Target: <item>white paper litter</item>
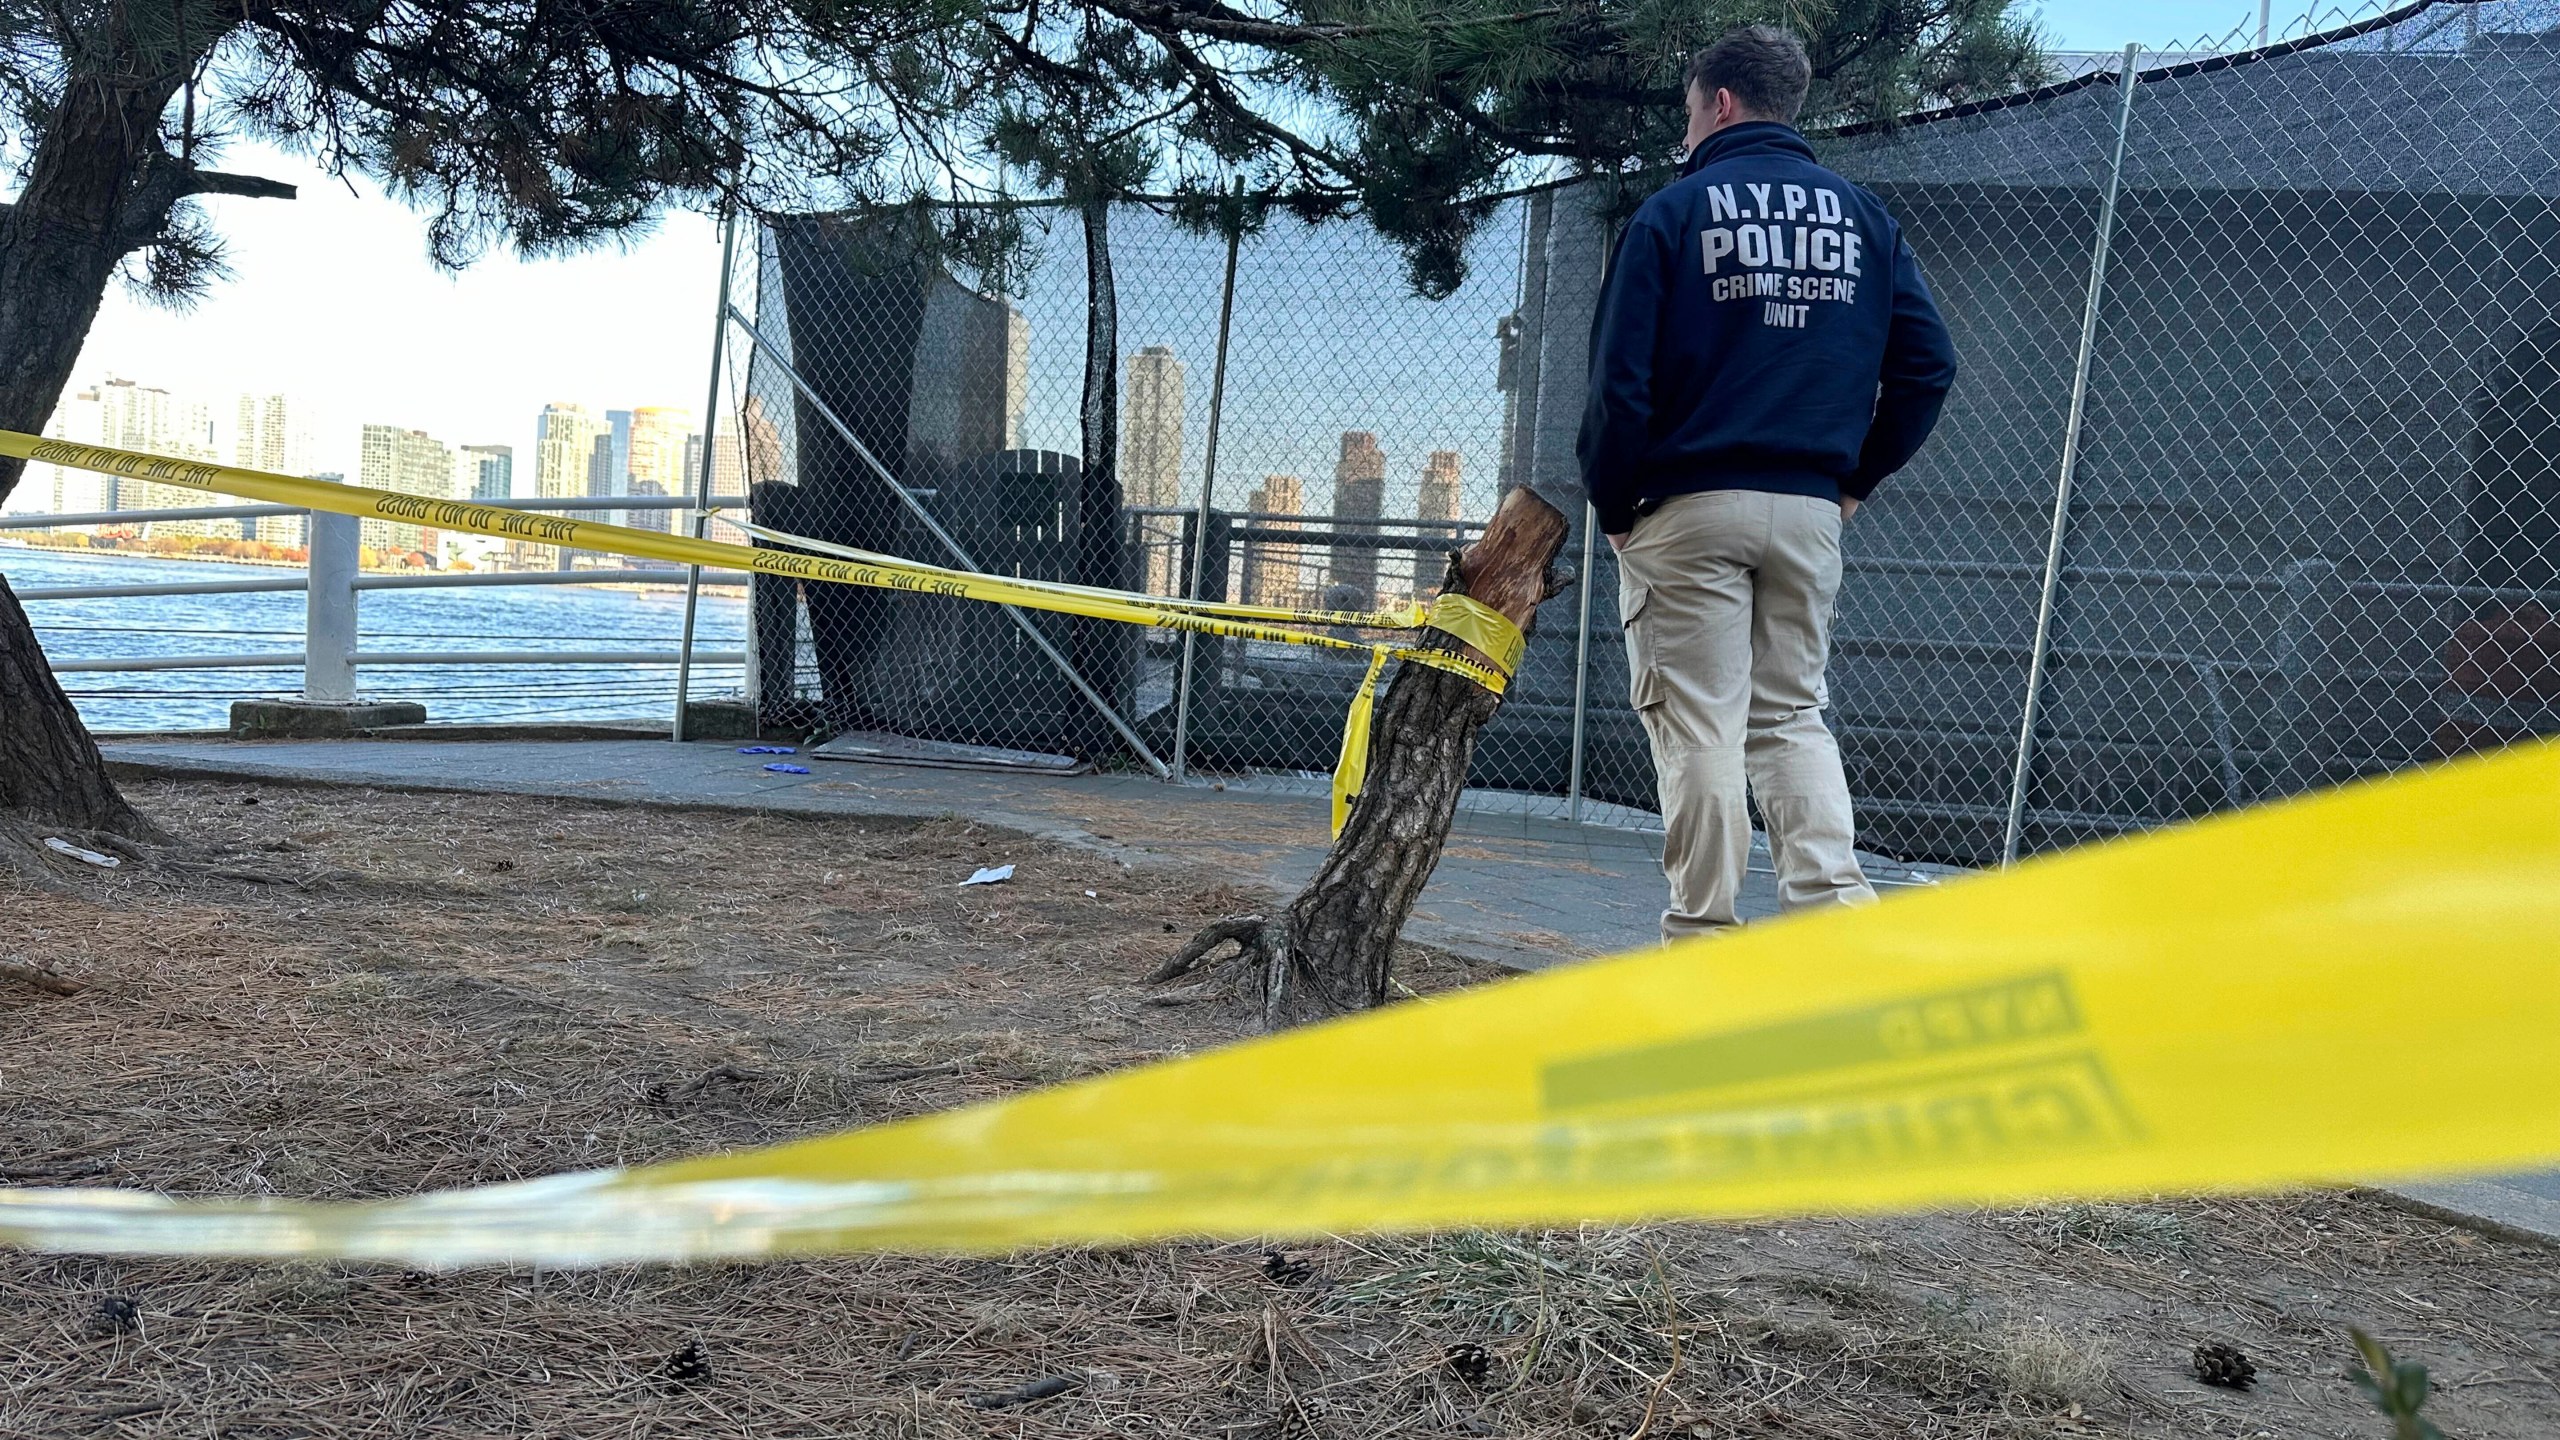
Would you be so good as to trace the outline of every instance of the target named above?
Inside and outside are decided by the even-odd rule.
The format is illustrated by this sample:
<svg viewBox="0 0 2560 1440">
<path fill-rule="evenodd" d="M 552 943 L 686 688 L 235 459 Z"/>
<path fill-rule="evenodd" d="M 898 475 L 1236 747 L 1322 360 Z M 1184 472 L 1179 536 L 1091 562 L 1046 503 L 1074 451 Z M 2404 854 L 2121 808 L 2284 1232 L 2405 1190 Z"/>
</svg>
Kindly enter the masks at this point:
<svg viewBox="0 0 2560 1440">
<path fill-rule="evenodd" d="M 47 847 L 56 852 L 98 867 L 111 869 L 119 867 L 122 862 L 120 858 L 78 846 L 59 837 L 49 837 L 44 841 Z"/>
<path fill-rule="evenodd" d="M 963 886 L 1000 883 L 1013 877 L 1015 867 L 1012 863 L 997 867 L 981 868 L 965 881 L 959 883 Z"/>
</svg>

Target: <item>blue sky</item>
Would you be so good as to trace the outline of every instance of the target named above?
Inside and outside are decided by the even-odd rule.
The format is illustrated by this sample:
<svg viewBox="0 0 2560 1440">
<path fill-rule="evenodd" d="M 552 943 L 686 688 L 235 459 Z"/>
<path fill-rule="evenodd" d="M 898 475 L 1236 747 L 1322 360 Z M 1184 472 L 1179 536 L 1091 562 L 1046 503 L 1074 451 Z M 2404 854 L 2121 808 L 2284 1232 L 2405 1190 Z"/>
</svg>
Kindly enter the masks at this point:
<svg viewBox="0 0 2560 1440">
<path fill-rule="evenodd" d="M 2036 8 L 2051 41 L 2057 48 L 2076 50 L 2117 50 L 2127 43 L 2139 43 L 2148 48 L 2186 48 L 2207 37 L 2216 45 L 2242 27 L 2255 27 L 2258 7 L 2249 0 L 2159 0 L 2142 4 L 2105 3 L 2101 0 L 2048 0 Z M 2278 35 L 2299 24 L 2305 12 L 2301 0 L 2272 5 L 2271 27 Z"/>
</svg>

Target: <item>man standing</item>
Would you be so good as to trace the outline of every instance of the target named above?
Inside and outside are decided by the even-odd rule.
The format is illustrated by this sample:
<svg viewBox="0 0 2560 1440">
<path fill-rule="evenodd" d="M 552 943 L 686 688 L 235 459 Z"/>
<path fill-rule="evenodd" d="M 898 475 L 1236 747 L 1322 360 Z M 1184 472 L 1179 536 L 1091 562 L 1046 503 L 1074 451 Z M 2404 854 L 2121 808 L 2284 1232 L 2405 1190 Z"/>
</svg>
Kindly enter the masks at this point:
<svg viewBox="0 0 2560 1440">
<path fill-rule="evenodd" d="M 1802 42 L 1784 29 L 1735 28 L 1694 58 L 1687 72 L 1688 146 L 1683 178 L 1646 201 L 1619 240 L 1601 306 L 1579 456 L 1591 503 L 1619 558 L 1633 702 L 1646 727 L 1658 774 L 1671 902 L 1661 921 L 1666 941 L 1733 925 L 1751 837 L 1745 784 L 1767 823 L 1783 907 L 1873 901 L 1853 848 L 1855 828 L 1839 750 L 1823 719 L 1829 629 L 1842 572 L 1841 527 L 1873 489 L 1914 455 L 1935 423 L 1956 371 L 1951 342 L 1898 225 L 1874 197 L 1821 167 L 1793 122 L 1812 74 Z"/>
</svg>

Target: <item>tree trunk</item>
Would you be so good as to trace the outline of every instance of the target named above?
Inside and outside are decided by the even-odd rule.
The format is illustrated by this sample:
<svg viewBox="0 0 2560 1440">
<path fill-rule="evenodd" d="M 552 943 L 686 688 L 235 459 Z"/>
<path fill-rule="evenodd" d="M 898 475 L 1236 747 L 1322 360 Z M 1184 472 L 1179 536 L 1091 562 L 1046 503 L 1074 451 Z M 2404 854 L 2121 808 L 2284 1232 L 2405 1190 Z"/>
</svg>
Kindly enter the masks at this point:
<svg viewBox="0 0 2560 1440">
<path fill-rule="evenodd" d="M 29 166 L 27 183 L 13 203 L 0 207 L 0 428 L 40 434 L 68 380 L 121 258 L 166 220 L 166 201 L 154 216 L 128 213 L 147 160 L 157 145 L 159 118 L 177 84 L 82 74 L 67 83 Z M 105 773 L 101 755 L 46 664 L 25 612 L 0 583 L 0 821 L 158 838 L 158 832 L 125 802 Z M 24 462 L 0 457 L 0 500 L 19 483 Z"/>
<path fill-rule="evenodd" d="M 139 839 L 163 839 L 156 827 L 131 807 L 106 775 L 102 755 L 47 665 L 25 614 L 4 576 L 0 576 L 0 698 L 0 772 L 0 824 L 119 834 Z"/>
<path fill-rule="evenodd" d="M 1238 988 L 1266 1028 L 1276 1029 L 1380 1005 L 1387 999 L 1395 943 L 1443 850 L 1480 730 L 1499 708 L 1499 698 L 1460 674 L 1400 663 L 1374 719 L 1367 780 L 1325 864 L 1303 892 L 1277 918 L 1239 917 L 1207 928 L 1151 978 L 1166 981 L 1188 973 L 1222 944 L 1234 943 L 1243 962 Z M 1505 495 L 1485 534 L 1456 559 L 1448 587 L 1500 611 L 1526 632 L 1538 604 L 1563 586 L 1551 567 L 1568 530 L 1567 518 L 1524 486 Z M 1427 645 L 1485 659 L 1453 638 L 1433 631 Z"/>
<path fill-rule="evenodd" d="M 1117 589 L 1130 582 L 1123 561 L 1123 490 L 1117 475 L 1119 424 L 1117 385 L 1118 341 L 1115 282 L 1109 236 L 1109 199 L 1094 195 L 1081 203 L 1088 287 L 1087 326 L 1080 410 L 1081 448 L 1074 564 L 1078 583 Z M 1074 665 L 1101 694 L 1118 704 L 1124 688 L 1125 656 L 1134 656 L 1127 627 L 1119 622 L 1080 617 L 1070 619 L 1068 652 Z M 1117 746 L 1117 737 L 1096 718 L 1091 743 L 1097 750 Z"/>
</svg>

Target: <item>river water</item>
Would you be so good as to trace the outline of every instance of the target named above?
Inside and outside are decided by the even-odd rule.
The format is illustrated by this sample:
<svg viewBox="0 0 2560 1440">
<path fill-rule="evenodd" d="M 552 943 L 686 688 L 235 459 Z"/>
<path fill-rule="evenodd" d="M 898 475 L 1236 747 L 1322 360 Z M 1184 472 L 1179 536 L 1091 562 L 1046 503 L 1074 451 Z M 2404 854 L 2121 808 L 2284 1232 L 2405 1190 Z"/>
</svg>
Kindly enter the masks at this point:
<svg viewBox="0 0 2560 1440">
<path fill-rule="evenodd" d="M 359 647 L 369 651 L 676 649 L 682 624 L 683 586 L 543 586 L 360 592 Z M 29 601 L 26 607 L 51 660 L 296 653 L 302 648 L 305 596 L 289 592 Z M 357 674 L 365 698 L 420 700 L 435 721 L 668 719 L 673 701 L 675 666 L 369 666 Z M 204 670 L 68 673 L 58 677 L 92 728 L 99 731 L 221 728 L 234 698 L 296 694 L 302 681 L 298 663 Z M 0 546 L 0 572 L 16 591 L 58 586 L 279 578 L 301 574 L 299 569 Z M 704 593 L 697 616 L 697 649 L 735 651 L 743 646 L 748 606 L 736 593 Z M 691 683 L 695 697 L 737 693 L 740 666 L 696 664 Z"/>
</svg>

